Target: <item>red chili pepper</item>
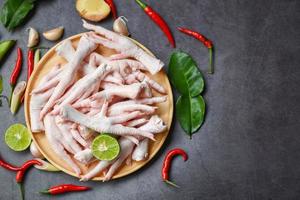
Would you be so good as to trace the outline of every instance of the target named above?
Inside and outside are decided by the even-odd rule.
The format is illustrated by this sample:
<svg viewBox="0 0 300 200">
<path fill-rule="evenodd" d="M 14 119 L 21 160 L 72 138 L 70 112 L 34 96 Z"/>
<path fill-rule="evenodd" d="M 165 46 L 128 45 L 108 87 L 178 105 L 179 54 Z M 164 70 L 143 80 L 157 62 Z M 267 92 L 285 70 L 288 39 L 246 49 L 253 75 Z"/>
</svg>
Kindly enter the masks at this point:
<svg viewBox="0 0 300 200">
<path fill-rule="evenodd" d="M 117 20 L 117 10 L 115 4 L 113 0 L 105 0 L 105 1 L 109 6 L 111 8 L 112 14 L 115 20 L 116 18 Z"/>
<path fill-rule="evenodd" d="M 17 170 L 16 178 L 15 176 L 16 181 L 20 187 L 21 195 L 22 199 L 24 199 L 24 195 L 23 184 L 22 185 L 24 176 L 29 168 L 34 165 L 40 165 L 41 167 L 42 163 L 40 161 L 36 160 L 29 160 L 27 161 L 22 165 L 20 170 L 18 172 Z"/>
<path fill-rule="evenodd" d="M 213 69 L 213 45 L 212 41 L 208 39 L 203 35 L 200 33 L 186 28 L 180 27 L 178 27 L 178 30 L 181 31 L 181 32 L 191 36 L 202 42 L 208 49 L 209 51 L 209 61 L 210 65 L 208 73 L 209 73 L 213 74 L 214 70 Z"/>
<path fill-rule="evenodd" d="M 17 167 L 12 165 L 8 163 L 2 159 L 0 157 L 0 166 L 2 166 L 2 167 L 11 171 L 17 171 L 21 170 L 21 167 Z"/>
<path fill-rule="evenodd" d="M 25 171 L 29 168 L 34 165 L 38 165 L 40 166 L 44 165 L 39 161 L 35 159 L 31 159 L 33 160 L 29 160 L 22 164 L 24 165 L 21 166 L 21 170 L 24 171 Z"/>
<path fill-rule="evenodd" d="M 17 51 L 17 57 L 16 61 L 15 66 L 11 75 L 10 80 L 11 91 L 9 100 L 9 104 L 10 104 L 13 92 L 15 86 L 21 70 L 22 64 L 22 52 L 21 48 L 18 48 Z"/>
<path fill-rule="evenodd" d="M 17 50 L 17 58 L 14 69 L 11 75 L 10 80 L 10 84 L 13 88 L 15 86 L 19 75 L 21 70 L 22 64 L 22 50 L 23 49 L 19 48 Z"/>
<path fill-rule="evenodd" d="M 17 183 L 21 183 L 23 180 L 23 178 L 25 174 L 30 167 L 34 165 L 38 165 L 40 166 L 43 164 L 39 161 L 34 159 L 33 160 L 29 160 L 24 163 L 21 167 L 19 171 L 18 171 L 16 175 L 16 179 Z"/>
<path fill-rule="evenodd" d="M 39 192 L 45 194 L 49 194 L 54 195 L 61 194 L 69 192 L 84 191 L 92 189 L 89 187 L 84 186 L 80 186 L 69 184 L 62 184 L 64 185 L 59 185 L 51 187 L 49 189 Z"/>
<path fill-rule="evenodd" d="M 175 48 L 176 46 L 174 38 L 171 32 L 169 27 L 162 17 L 154 10 L 149 6 L 140 0 L 136 0 L 137 3 L 145 12 L 161 29 L 167 37 L 172 46 Z"/>
<path fill-rule="evenodd" d="M 15 176 L 16 181 L 19 186 L 20 191 L 21 195 L 21 199 L 23 200 L 24 198 L 24 190 L 23 186 L 22 182 L 23 184 L 23 179 L 25 172 L 24 170 L 19 170 L 18 172 L 17 170 L 16 178 Z"/>
<path fill-rule="evenodd" d="M 20 170 L 18 172 L 17 170 L 16 177 L 15 178 L 17 183 L 22 183 L 25 172 L 26 171 Z"/>
<path fill-rule="evenodd" d="M 162 175 L 163 181 L 173 186 L 178 187 L 177 185 L 169 180 L 169 172 L 171 165 L 172 160 L 174 156 L 179 155 L 181 155 L 182 156 L 184 161 L 187 161 L 188 157 L 187 153 L 183 150 L 179 148 L 175 148 L 175 149 L 169 151 L 166 156 L 163 163 L 162 171 Z"/>
<path fill-rule="evenodd" d="M 34 67 L 34 50 L 30 49 L 28 50 L 27 61 L 28 72 L 27 75 L 27 81 L 28 81 L 33 71 Z"/>
</svg>

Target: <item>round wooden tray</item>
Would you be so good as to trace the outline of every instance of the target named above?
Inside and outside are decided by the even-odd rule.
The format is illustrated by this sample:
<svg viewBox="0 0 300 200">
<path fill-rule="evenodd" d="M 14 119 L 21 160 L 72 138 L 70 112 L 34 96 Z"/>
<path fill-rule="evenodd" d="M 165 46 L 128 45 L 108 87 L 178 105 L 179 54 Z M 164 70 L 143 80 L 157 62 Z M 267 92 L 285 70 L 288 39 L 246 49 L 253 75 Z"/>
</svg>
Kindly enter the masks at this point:
<svg viewBox="0 0 300 200">
<path fill-rule="evenodd" d="M 168 78 L 162 69 L 160 72 L 153 76 L 148 74 L 151 78 L 159 83 L 166 89 L 168 98 L 166 102 L 158 104 L 158 108 L 157 113 L 163 120 L 167 125 L 168 129 L 164 132 L 156 135 L 155 137 L 157 141 L 150 143 L 149 150 L 149 156 L 147 160 L 138 162 L 133 161 L 131 166 L 123 165 L 113 177 L 113 179 L 119 178 L 135 172 L 149 162 L 156 154 L 162 146 L 168 135 L 172 120 L 173 116 L 173 99 L 171 87 Z M 61 42 L 60 42 L 49 50 L 43 57 L 39 62 L 37 66 L 34 70 L 28 83 L 27 88 L 25 95 L 25 110 L 24 108 L 27 127 L 30 127 L 30 114 L 29 110 L 30 94 L 32 90 L 36 87 L 43 76 L 50 71 L 51 68 L 57 64 L 61 63 L 62 64 L 66 63 L 66 60 L 56 54 L 55 49 Z M 45 136 L 44 132 L 37 133 L 32 133 L 31 136 L 37 147 L 48 161 L 54 165 L 54 166 L 68 174 L 74 176 L 76 176 L 72 169 L 68 166 L 66 162 L 59 158 L 55 152 L 51 148 Z M 100 45 L 96 51 L 105 56 L 109 56 L 116 53 L 115 51 Z M 77 162 L 81 169 L 84 174 L 93 168 L 97 163 L 96 161 L 88 166 L 86 166 Z M 74 47 L 77 47 L 77 44 L 82 34 L 83 33 L 67 38 L 71 40 Z M 153 55 L 148 49 L 141 44 L 134 40 L 133 41 L 147 52 Z M 103 180 L 103 176 L 104 175 L 100 174 L 92 180 Z"/>
</svg>

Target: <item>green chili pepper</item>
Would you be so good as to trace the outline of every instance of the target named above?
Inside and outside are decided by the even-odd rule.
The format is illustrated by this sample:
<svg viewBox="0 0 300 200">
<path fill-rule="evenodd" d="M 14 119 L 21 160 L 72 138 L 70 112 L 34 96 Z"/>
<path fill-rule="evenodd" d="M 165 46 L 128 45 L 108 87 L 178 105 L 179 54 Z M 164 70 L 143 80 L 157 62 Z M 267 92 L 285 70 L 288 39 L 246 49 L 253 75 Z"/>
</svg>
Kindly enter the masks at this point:
<svg viewBox="0 0 300 200">
<path fill-rule="evenodd" d="M 0 96 L 2 94 L 3 90 L 3 79 L 1 74 L 0 76 Z"/>
<path fill-rule="evenodd" d="M 0 96 L 2 94 L 3 90 L 3 79 L 1 75 L 0 76 Z M 2 99 L 0 99 L 0 107 L 2 107 Z"/>
<path fill-rule="evenodd" d="M 34 59 L 34 68 L 36 68 L 38 61 L 39 63 L 40 57 L 40 49 L 36 49 L 38 50 L 35 50 Z"/>
<path fill-rule="evenodd" d="M 4 40 L 6 41 L 1 41 L 0 44 L 0 61 L 3 59 L 6 54 L 14 45 L 16 41 L 14 40 Z"/>
</svg>

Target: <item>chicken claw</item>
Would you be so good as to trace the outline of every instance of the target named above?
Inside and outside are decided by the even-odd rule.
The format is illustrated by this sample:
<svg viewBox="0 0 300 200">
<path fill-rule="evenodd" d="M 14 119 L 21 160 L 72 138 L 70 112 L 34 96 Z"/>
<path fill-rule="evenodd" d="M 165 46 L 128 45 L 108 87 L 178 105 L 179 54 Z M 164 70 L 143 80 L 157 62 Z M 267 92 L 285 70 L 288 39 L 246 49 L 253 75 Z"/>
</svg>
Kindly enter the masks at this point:
<svg viewBox="0 0 300 200">
<path fill-rule="evenodd" d="M 112 67 L 109 66 L 105 64 L 103 64 L 97 68 L 95 72 L 87 75 L 82 78 L 76 82 L 72 88 L 67 94 L 65 98 L 61 103 L 53 112 L 53 114 L 58 114 L 60 109 L 65 105 L 74 103 L 77 100 L 87 91 L 91 91 L 85 96 L 90 96 L 88 95 L 92 94 L 93 90 L 89 90 L 96 82 L 100 82 L 108 73 L 112 72 Z"/>
<path fill-rule="evenodd" d="M 92 30 L 99 34 L 103 36 L 105 36 L 105 38 L 95 34 L 91 34 L 91 36 L 95 42 L 99 43 L 109 48 L 111 48 L 117 50 L 124 57 L 132 57 L 141 62 L 147 69 L 151 74 L 155 74 L 160 71 L 164 64 L 158 59 L 152 56 L 147 53 L 141 48 L 134 43 L 133 41 L 126 37 L 113 32 L 104 28 L 103 27 L 90 24 L 83 20 L 83 27 L 89 30 Z"/>
<path fill-rule="evenodd" d="M 83 35 L 80 39 L 77 50 L 76 50 L 74 58 L 71 62 L 68 63 L 66 67 L 64 67 L 59 82 L 51 96 L 49 100 L 46 104 L 42 110 L 40 114 L 40 118 L 43 119 L 43 118 L 54 105 L 58 99 L 62 96 L 69 86 L 73 84 L 75 80 L 76 74 L 80 65 L 85 57 L 89 54 L 95 49 L 96 49 L 97 45 L 89 39 L 89 37 L 85 35 Z"/>
<path fill-rule="evenodd" d="M 50 116 L 49 114 L 47 115 L 46 115 L 44 119 L 45 129 L 45 134 L 51 146 L 52 150 L 56 153 L 64 160 L 68 163 L 68 164 L 74 171 L 78 177 L 81 173 L 81 171 L 80 169 L 75 163 L 70 156 L 64 149 L 66 147 L 62 145 L 62 143 L 61 136 L 57 135 L 59 131 L 55 124 L 55 120 L 53 116 Z"/>
<path fill-rule="evenodd" d="M 119 140 L 119 145 L 120 143 L 121 150 L 120 154 L 117 159 L 110 167 L 104 178 L 103 182 L 106 181 L 110 180 L 115 173 L 124 161 L 131 153 L 134 147 L 134 143 L 129 140 L 126 138 L 121 137 Z"/>
<path fill-rule="evenodd" d="M 152 133 L 144 131 L 139 130 L 135 128 L 129 127 L 124 126 L 120 124 L 133 119 L 139 116 L 141 114 L 138 112 L 134 112 L 132 113 L 114 117 L 106 117 L 107 107 L 107 103 L 105 103 L 102 108 L 101 112 L 97 115 L 91 117 L 83 114 L 68 105 L 62 107 L 61 113 L 62 117 L 67 119 L 85 126 L 97 132 L 101 133 L 106 132 L 104 133 L 109 133 L 117 135 L 138 135 L 146 137 L 155 140 Z"/>
</svg>

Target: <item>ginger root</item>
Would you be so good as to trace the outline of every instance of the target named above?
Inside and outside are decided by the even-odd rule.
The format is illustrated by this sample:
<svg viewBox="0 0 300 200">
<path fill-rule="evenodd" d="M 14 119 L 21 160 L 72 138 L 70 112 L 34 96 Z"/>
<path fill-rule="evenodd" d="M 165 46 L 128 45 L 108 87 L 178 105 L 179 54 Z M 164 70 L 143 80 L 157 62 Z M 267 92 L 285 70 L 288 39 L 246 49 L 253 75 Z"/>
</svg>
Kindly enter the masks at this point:
<svg viewBox="0 0 300 200">
<path fill-rule="evenodd" d="M 103 0 L 77 0 L 76 3 L 76 8 L 80 16 L 85 19 L 96 22 L 100 21 L 108 16 L 111 10 L 110 9 L 109 5 Z"/>
</svg>

